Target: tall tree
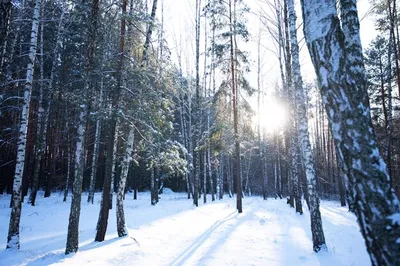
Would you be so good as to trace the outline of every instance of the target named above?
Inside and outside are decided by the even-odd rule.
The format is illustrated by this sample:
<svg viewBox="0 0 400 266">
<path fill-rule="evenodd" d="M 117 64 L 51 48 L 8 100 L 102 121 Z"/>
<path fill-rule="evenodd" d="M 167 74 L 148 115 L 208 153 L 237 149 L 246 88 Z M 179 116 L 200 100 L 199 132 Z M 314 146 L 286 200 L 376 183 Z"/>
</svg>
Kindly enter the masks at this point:
<svg viewBox="0 0 400 266">
<path fill-rule="evenodd" d="M 91 6 L 91 11 L 89 25 L 87 29 L 88 33 L 87 52 L 85 60 L 84 83 L 83 92 L 85 95 L 80 105 L 79 116 L 75 154 L 75 177 L 73 185 L 73 190 L 69 220 L 67 240 L 65 254 L 76 253 L 79 247 L 79 222 L 80 216 L 81 200 L 84 165 L 84 145 L 86 122 L 87 111 L 91 86 L 91 78 L 93 71 L 93 62 L 95 49 L 95 45 L 99 7 L 99 0 L 93 0 Z"/>
<path fill-rule="evenodd" d="M 297 37 L 296 16 L 294 5 L 294 0 L 288 0 L 289 23 L 290 27 L 290 37 L 291 47 L 293 78 L 293 85 L 295 89 L 295 97 L 298 128 L 298 132 L 299 140 L 305 166 L 306 172 L 309 204 L 311 223 L 311 227 L 313 242 L 313 248 L 316 253 L 322 249 L 326 249 L 325 239 L 322 224 L 321 214 L 319 208 L 319 200 L 316 189 L 316 179 L 314 162 L 311 147 L 308 129 L 308 120 L 305 99 L 303 84 L 300 68 L 299 49 Z"/>
<path fill-rule="evenodd" d="M 107 155 L 105 165 L 105 172 L 101 206 L 99 216 L 95 241 L 104 242 L 108 223 L 109 211 L 111 208 L 112 192 L 112 185 L 113 167 L 115 167 L 115 161 L 114 161 L 116 149 L 115 148 L 117 144 L 116 135 L 118 134 L 117 129 L 118 111 L 121 91 L 123 84 L 123 70 L 124 62 L 125 40 L 126 22 L 127 0 L 122 0 L 121 7 L 122 12 L 120 26 L 119 52 L 119 56 L 117 74 L 116 78 L 117 80 L 116 88 L 111 93 L 111 116 L 108 131 L 108 139 L 106 147 L 106 153 Z M 148 56 L 144 54 L 143 57 Z"/>
<path fill-rule="evenodd" d="M 386 166 L 379 153 L 371 121 L 369 104 L 366 90 L 365 75 L 359 32 L 359 23 L 356 4 L 355 0 L 340 1 L 341 10 L 341 19 L 339 19 L 335 0 L 324 1 L 310 0 L 301 0 L 302 6 L 305 38 L 318 79 L 325 106 L 342 170 L 347 180 L 348 201 L 356 215 L 370 256 L 372 265 L 396 265 L 400 251 L 398 240 L 400 233 L 400 225 L 398 217 L 400 212 L 399 202 L 391 189 L 389 177 Z"/>
<path fill-rule="evenodd" d="M 28 56 L 28 62 L 26 74 L 26 78 L 24 88 L 24 94 L 22 107 L 21 118 L 18 136 L 18 143 L 15 173 L 14 177 L 13 186 L 12 202 L 11 203 L 12 209 L 10 219 L 7 241 L 7 249 L 19 249 L 20 245 L 19 228 L 20 224 L 22 201 L 22 179 L 24 171 L 25 157 L 27 138 L 27 133 L 29 118 L 31 99 L 33 78 L 37 46 L 38 38 L 39 18 L 41 6 L 41 0 L 35 0 L 34 5 L 30 38 L 30 44 Z"/>
</svg>

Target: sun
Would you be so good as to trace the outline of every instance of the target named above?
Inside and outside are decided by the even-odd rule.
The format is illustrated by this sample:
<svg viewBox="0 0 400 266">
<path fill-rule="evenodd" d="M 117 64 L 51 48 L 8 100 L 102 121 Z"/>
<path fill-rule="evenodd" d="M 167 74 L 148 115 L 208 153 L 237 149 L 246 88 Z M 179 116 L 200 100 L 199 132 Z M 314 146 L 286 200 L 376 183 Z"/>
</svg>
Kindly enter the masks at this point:
<svg viewBox="0 0 400 266">
<path fill-rule="evenodd" d="M 287 120 L 287 111 L 284 105 L 276 100 L 272 99 L 265 102 L 266 103 L 261 104 L 259 112 L 253 117 L 253 122 L 257 128 L 259 124 L 261 133 L 273 133 L 279 131 L 284 128 Z"/>
</svg>

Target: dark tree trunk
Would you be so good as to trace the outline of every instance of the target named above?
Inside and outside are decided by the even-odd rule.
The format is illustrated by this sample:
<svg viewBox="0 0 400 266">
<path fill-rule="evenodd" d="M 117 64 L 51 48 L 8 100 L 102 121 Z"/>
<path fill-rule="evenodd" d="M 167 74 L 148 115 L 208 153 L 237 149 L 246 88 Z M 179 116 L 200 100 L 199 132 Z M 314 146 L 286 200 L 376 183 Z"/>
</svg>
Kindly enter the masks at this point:
<svg viewBox="0 0 400 266">
<path fill-rule="evenodd" d="M 73 190 L 69 220 L 67 240 L 65 254 L 76 253 L 79 247 L 79 225 L 81 202 L 82 187 L 84 167 L 84 141 L 86 125 L 86 119 L 90 90 L 90 80 L 92 71 L 94 54 L 97 25 L 99 6 L 99 0 L 93 0 L 92 4 L 90 22 L 88 30 L 89 36 L 87 47 L 87 55 L 85 59 L 84 91 L 85 95 L 83 101 L 80 106 L 80 111 L 78 125 L 77 138 L 75 156 L 75 176 L 73 186 Z"/>
</svg>

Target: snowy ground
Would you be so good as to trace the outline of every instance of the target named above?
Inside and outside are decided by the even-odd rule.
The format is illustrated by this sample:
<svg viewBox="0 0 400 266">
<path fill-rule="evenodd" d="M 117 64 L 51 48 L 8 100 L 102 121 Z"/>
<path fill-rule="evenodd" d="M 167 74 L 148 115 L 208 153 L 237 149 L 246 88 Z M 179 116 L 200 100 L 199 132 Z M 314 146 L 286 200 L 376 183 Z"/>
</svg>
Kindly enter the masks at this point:
<svg viewBox="0 0 400 266">
<path fill-rule="evenodd" d="M 221 201 L 206 204 L 195 208 L 184 194 L 170 192 L 161 196 L 158 206 L 150 206 L 150 193 L 139 193 L 137 202 L 133 200 L 130 194 L 126 195 L 125 210 L 130 237 L 117 238 L 115 208 L 111 210 L 106 241 L 101 243 L 93 242 L 99 209 L 100 194 L 95 195 L 96 204 L 93 206 L 86 203 L 86 194 L 83 199 L 80 227 L 80 248 L 77 254 L 64 256 L 70 203 L 63 203 L 60 195 L 56 194 L 46 199 L 39 195 L 36 208 L 23 203 L 21 225 L 21 250 L 16 252 L 0 249 L 0 265 L 136 265 L 250 265 L 287 266 L 310 265 L 333 266 L 362 266 L 371 265 L 355 217 L 336 202 L 322 202 L 321 208 L 328 251 L 317 254 L 312 251 L 312 245 L 308 210 L 303 216 L 297 215 L 288 206 L 284 200 L 269 199 L 265 201 L 257 197 L 250 197 L 243 199 L 244 212 L 238 215 L 235 209 L 235 200 L 227 198 Z M 5 248 L 10 214 L 9 204 L 10 196 L 0 195 L 0 238 Z"/>
</svg>

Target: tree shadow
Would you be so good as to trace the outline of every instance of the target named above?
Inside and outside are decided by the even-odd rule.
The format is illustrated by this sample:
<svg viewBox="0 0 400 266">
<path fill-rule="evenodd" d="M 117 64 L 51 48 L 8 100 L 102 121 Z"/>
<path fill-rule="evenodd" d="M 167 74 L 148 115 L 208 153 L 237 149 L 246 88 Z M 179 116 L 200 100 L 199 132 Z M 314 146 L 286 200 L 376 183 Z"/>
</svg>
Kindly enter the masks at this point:
<svg viewBox="0 0 400 266">
<path fill-rule="evenodd" d="M 215 231 L 221 227 L 226 223 L 232 220 L 236 219 L 236 223 L 232 226 L 224 230 L 225 232 L 219 236 L 213 245 L 208 249 L 203 257 L 207 257 L 212 251 L 222 245 L 226 240 L 228 235 L 232 233 L 235 229 L 237 227 L 247 219 L 247 217 L 254 211 L 250 210 L 243 215 L 239 214 L 235 211 L 231 213 L 225 217 L 217 221 L 210 227 L 201 235 L 194 240 L 192 244 L 179 255 L 174 261 L 170 263 L 170 266 L 181 266 L 185 264 L 195 253 L 198 248 L 206 242 Z"/>
<path fill-rule="evenodd" d="M 77 253 L 73 253 L 66 255 L 65 255 L 64 251 L 60 250 L 58 251 L 46 252 L 42 255 L 26 264 L 28 266 L 35 266 L 48 265 L 60 262 L 63 260 L 74 257 Z M 101 242 L 97 242 L 95 241 L 87 243 L 83 245 L 79 248 L 78 252 L 91 250 L 103 247 L 104 246 L 114 243 L 125 238 L 115 237 Z"/>
</svg>

